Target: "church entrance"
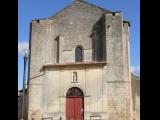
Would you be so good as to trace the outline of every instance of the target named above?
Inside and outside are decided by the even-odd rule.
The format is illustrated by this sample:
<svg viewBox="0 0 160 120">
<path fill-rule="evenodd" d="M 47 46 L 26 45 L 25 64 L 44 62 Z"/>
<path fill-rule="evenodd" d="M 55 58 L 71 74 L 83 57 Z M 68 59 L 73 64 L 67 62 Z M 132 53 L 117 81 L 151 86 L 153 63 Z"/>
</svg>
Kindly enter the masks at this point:
<svg viewBox="0 0 160 120">
<path fill-rule="evenodd" d="M 84 116 L 84 96 L 83 91 L 79 88 L 77 87 L 73 87 L 71 88 L 67 91 L 66 98 L 66 120 L 83 120 Z"/>
</svg>

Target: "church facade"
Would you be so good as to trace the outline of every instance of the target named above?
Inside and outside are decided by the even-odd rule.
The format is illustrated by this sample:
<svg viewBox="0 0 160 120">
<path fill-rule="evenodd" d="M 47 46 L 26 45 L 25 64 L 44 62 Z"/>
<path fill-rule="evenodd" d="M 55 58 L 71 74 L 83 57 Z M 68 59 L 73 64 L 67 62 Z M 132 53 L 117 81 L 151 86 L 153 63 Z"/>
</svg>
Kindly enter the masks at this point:
<svg viewBox="0 0 160 120">
<path fill-rule="evenodd" d="M 105 120 L 132 120 L 132 100 L 131 83 L 130 60 L 130 50 L 129 22 L 124 20 L 122 12 L 115 12 L 109 11 L 84 1 L 75 1 L 66 7 L 55 15 L 45 19 L 34 20 L 31 22 L 30 41 L 29 77 L 28 96 L 28 120 Z"/>
</svg>

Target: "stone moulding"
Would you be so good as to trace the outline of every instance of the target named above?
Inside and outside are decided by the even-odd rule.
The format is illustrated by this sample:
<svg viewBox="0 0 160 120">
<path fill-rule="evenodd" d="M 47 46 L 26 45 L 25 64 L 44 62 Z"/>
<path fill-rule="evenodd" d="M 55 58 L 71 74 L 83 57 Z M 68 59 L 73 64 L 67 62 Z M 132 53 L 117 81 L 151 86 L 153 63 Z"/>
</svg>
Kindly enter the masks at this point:
<svg viewBox="0 0 160 120">
<path fill-rule="evenodd" d="M 42 69 L 43 67 L 43 69 L 48 68 L 55 68 L 60 67 L 71 66 L 69 67 L 74 66 L 104 66 L 108 63 L 104 62 L 67 62 L 65 63 L 56 63 L 43 65 Z"/>
</svg>

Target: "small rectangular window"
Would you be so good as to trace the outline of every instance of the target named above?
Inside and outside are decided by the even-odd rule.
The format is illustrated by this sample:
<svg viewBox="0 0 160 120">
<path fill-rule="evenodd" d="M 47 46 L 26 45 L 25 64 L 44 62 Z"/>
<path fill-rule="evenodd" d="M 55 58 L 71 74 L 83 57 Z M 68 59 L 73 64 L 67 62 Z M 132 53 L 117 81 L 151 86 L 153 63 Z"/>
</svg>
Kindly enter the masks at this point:
<svg viewBox="0 0 160 120">
<path fill-rule="evenodd" d="M 56 55 L 56 62 L 59 63 L 59 38 L 58 36 L 55 40 L 56 44 L 55 43 L 56 53 L 55 52 Z"/>
<path fill-rule="evenodd" d="M 82 47 L 79 46 L 75 48 L 75 61 L 78 62 L 82 62 L 83 60 L 83 51 Z"/>
</svg>

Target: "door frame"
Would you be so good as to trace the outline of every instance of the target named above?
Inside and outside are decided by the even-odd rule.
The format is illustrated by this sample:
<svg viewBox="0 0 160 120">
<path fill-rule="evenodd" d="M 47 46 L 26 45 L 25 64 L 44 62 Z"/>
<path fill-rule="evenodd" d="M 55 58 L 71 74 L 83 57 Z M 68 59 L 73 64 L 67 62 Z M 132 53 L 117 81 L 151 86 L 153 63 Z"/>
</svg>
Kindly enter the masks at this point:
<svg viewBox="0 0 160 120">
<path fill-rule="evenodd" d="M 68 120 L 67 115 L 67 98 L 82 98 L 82 106 L 83 112 L 81 116 L 81 119 L 84 120 L 84 94 L 82 90 L 78 87 L 73 87 L 69 88 L 66 94 L 66 112 L 65 110 L 66 114 L 65 112 L 66 116 L 65 114 L 66 120 Z M 80 93 L 76 95 L 76 91 L 74 95 L 74 92 L 73 94 L 69 93 L 68 95 L 68 91 L 71 90 L 73 90 L 71 89 L 75 89 L 79 91 Z"/>
</svg>

